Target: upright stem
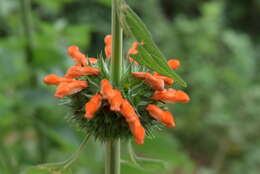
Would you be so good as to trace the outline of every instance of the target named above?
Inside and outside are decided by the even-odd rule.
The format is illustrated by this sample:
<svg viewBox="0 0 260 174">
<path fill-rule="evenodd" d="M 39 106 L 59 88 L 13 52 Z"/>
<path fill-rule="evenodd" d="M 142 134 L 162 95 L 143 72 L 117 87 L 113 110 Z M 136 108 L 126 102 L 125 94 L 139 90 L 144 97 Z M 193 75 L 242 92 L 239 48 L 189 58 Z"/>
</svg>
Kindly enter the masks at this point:
<svg viewBox="0 0 260 174">
<path fill-rule="evenodd" d="M 122 61 L 122 44 L 123 34 L 122 29 L 120 26 L 119 19 L 117 13 L 118 6 L 120 2 L 120 0 L 112 0 L 112 52 L 111 73 L 111 81 L 114 87 L 118 87 L 120 82 L 121 75 Z M 105 166 L 105 174 L 120 174 L 120 139 L 116 140 L 111 140 L 106 142 L 106 156 L 105 161 L 106 159 Z"/>
<path fill-rule="evenodd" d="M 106 156 L 105 161 L 106 159 L 105 166 L 105 174 L 120 174 L 120 140 L 112 140 L 107 142 L 106 143 Z"/>
<path fill-rule="evenodd" d="M 34 48 L 33 33 L 32 17 L 31 10 L 31 0 L 20 0 L 21 12 L 21 18 L 23 25 L 24 34 L 25 42 L 25 48 L 26 62 L 30 69 L 31 70 L 30 75 L 30 86 L 36 87 L 36 78 L 33 62 L 34 56 L 33 52 Z"/>
<path fill-rule="evenodd" d="M 37 81 L 36 68 L 33 62 L 35 57 L 34 52 L 34 47 L 35 47 L 33 35 L 34 35 L 32 16 L 31 1 L 31 0 L 20 0 L 21 18 L 25 41 L 24 50 L 26 58 L 26 62 L 28 67 L 29 73 L 29 83 L 27 83 L 27 87 L 32 88 L 37 88 Z M 38 124 L 39 120 L 39 107 L 34 110 L 33 116 L 33 120 L 32 121 L 35 127 L 36 133 L 38 137 L 38 147 L 40 159 L 40 162 L 44 162 L 44 161 L 46 157 L 46 149 L 45 147 L 43 133 Z"/>
<path fill-rule="evenodd" d="M 111 78 L 113 85 L 118 86 L 120 81 L 122 64 L 122 44 L 123 32 L 121 26 L 120 28 L 120 24 L 119 19 L 117 14 L 117 10 L 120 0 L 112 0 L 112 36 L 113 40 L 112 49 L 112 54 L 111 73 Z"/>
</svg>

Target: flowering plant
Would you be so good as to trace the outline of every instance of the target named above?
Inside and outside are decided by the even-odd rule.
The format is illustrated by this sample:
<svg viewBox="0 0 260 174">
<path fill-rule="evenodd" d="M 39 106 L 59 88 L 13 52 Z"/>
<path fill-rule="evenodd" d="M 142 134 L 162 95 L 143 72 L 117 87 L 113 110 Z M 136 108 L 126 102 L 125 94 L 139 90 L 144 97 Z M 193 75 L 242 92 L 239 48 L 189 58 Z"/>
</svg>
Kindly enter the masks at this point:
<svg viewBox="0 0 260 174">
<path fill-rule="evenodd" d="M 75 65 L 69 68 L 63 77 L 52 74 L 45 77 L 44 82 L 49 85 L 57 85 L 56 91 L 54 96 L 62 99 L 65 104 L 71 108 L 72 115 L 71 120 L 78 124 L 87 134 L 92 136 L 99 140 L 108 144 L 108 160 L 106 169 L 107 174 L 120 172 L 119 165 L 119 145 L 118 140 L 123 139 L 128 139 L 133 136 L 137 144 L 144 144 L 145 135 L 150 136 L 153 129 L 162 123 L 169 127 L 175 127 L 174 116 L 167 110 L 166 103 L 186 103 L 190 100 L 188 95 L 184 92 L 180 90 L 175 90 L 172 87 L 175 82 L 186 87 L 186 83 L 174 72 L 180 65 L 180 61 L 173 59 L 167 62 L 163 55 L 153 41 L 149 32 L 141 20 L 125 2 L 121 0 L 112 0 L 112 35 L 107 35 L 104 40 L 105 46 L 105 58 L 101 55 L 96 58 L 89 57 L 80 52 L 78 46 L 69 46 L 68 53 L 75 62 Z M 122 29 L 136 40 L 123 59 L 122 52 Z"/>
<path fill-rule="evenodd" d="M 158 126 L 158 121 L 163 123 L 169 127 L 175 127 L 174 119 L 170 112 L 166 111 L 165 103 L 177 103 L 175 102 L 187 103 L 189 99 L 188 95 L 184 92 L 180 90 L 176 90 L 171 88 L 174 82 L 173 79 L 152 71 L 138 64 L 131 55 L 134 54 L 139 55 L 136 47 L 139 43 L 135 42 L 129 50 L 127 56 L 129 59 L 124 62 L 122 77 L 116 90 L 112 85 L 110 81 L 110 74 L 109 67 L 111 63 L 111 52 L 112 37 L 109 35 L 105 37 L 105 49 L 106 61 L 101 57 L 97 59 L 86 56 L 80 52 L 78 46 L 72 46 L 68 48 L 68 53 L 76 64 L 68 69 L 64 77 L 60 77 L 52 74 L 45 77 L 44 82 L 50 85 L 58 85 L 54 97 L 61 98 L 65 98 L 63 102 L 70 107 L 72 112 L 72 119 L 89 134 L 102 141 L 121 138 L 122 139 L 131 137 L 133 135 L 137 144 L 143 144 L 144 140 L 145 134 L 149 135 L 154 127 Z M 172 59 L 168 61 L 169 68 L 176 69 L 180 66 L 180 61 Z"/>
</svg>

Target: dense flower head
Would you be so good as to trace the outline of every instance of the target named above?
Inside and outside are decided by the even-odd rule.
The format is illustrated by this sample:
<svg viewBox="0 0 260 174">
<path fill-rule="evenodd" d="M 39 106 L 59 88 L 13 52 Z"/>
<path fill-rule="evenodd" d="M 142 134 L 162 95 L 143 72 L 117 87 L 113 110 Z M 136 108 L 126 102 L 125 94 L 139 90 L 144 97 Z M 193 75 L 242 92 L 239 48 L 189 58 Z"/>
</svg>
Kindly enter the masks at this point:
<svg viewBox="0 0 260 174">
<path fill-rule="evenodd" d="M 173 89 L 174 79 L 162 75 L 156 72 L 152 72 L 139 64 L 130 56 L 134 54 L 138 55 L 138 42 L 134 42 L 128 51 L 124 60 L 123 73 L 119 86 L 114 87 L 110 80 L 110 73 L 109 69 L 112 55 L 112 35 L 107 35 L 104 40 L 105 48 L 105 53 L 106 59 L 89 57 L 82 53 L 77 46 L 70 46 L 67 51 L 69 56 L 74 60 L 75 64 L 69 68 L 63 78 L 53 74 L 45 76 L 43 80 L 45 84 L 57 86 L 54 97 L 66 99 L 66 104 L 71 108 L 72 114 L 71 120 L 75 122 L 89 134 L 93 135 L 97 139 L 104 141 L 108 139 L 127 138 L 133 136 L 137 144 L 143 144 L 146 135 L 149 136 L 152 130 L 162 123 L 169 127 L 175 127 L 175 123 L 173 115 L 167 109 L 164 105 L 166 103 L 187 103 L 190 99 L 188 95 L 183 91 Z M 173 59 L 168 61 L 168 66 L 175 70 L 180 66 L 179 60 Z"/>
</svg>

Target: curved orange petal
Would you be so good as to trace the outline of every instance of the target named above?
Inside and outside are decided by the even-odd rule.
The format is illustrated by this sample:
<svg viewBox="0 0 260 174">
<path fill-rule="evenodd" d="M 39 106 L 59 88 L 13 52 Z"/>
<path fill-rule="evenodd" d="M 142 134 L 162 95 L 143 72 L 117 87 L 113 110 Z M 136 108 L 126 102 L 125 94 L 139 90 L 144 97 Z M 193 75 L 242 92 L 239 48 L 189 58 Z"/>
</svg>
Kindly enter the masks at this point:
<svg viewBox="0 0 260 174">
<path fill-rule="evenodd" d="M 102 102 L 102 98 L 101 95 L 97 94 L 93 96 L 92 97 L 85 105 L 85 113 L 84 117 L 88 119 L 92 119 L 94 115 L 98 110 L 101 106 Z"/>
<path fill-rule="evenodd" d="M 107 99 L 112 98 L 115 94 L 112 86 L 109 81 L 110 80 L 104 79 L 102 80 L 101 81 L 101 87 L 100 92 L 103 98 L 103 99 Z"/>
<path fill-rule="evenodd" d="M 76 63 L 77 66 L 85 66 L 87 62 L 87 60 L 86 56 L 82 53 L 80 51 L 78 47 L 73 45 L 74 46 L 70 46 L 68 49 L 68 53 Z"/>
<path fill-rule="evenodd" d="M 95 65 L 93 64 L 97 64 L 98 60 L 95 58 L 89 57 L 88 60 L 90 63 L 90 64 Z"/>
<path fill-rule="evenodd" d="M 104 43 L 107 45 L 111 45 L 112 43 L 112 35 L 106 35 L 104 39 Z"/>
<path fill-rule="evenodd" d="M 138 64 L 131 56 L 131 54 L 137 54 L 138 52 L 137 48 L 139 44 L 138 42 L 134 42 L 131 47 L 128 51 L 128 53 L 127 54 L 130 61 L 131 62 L 135 62 L 133 63 Z"/>
<path fill-rule="evenodd" d="M 165 111 L 160 108 L 157 106 L 153 104 L 149 104 L 146 108 L 146 109 L 153 118 L 164 123 L 165 124 L 169 127 L 173 127 L 175 126 L 174 119 L 170 112 Z"/>
<path fill-rule="evenodd" d="M 111 45 L 107 45 L 106 47 L 105 45 L 105 54 L 107 59 L 110 59 L 112 56 L 112 46 Z"/>
<path fill-rule="evenodd" d="M 74 79 L 63 78 L 65 77 L 60 77 L 54 74 L 49 75 L 45 76 L 43 80 L 44 82 L 45 83 L 49 85 L 57 85 L 63 82 L 72 82 L 73 80 Z"/>
<path fill-rule="evenodd" d="M 68 47 L 67 51 L 68 55 L 70 55 L 72 58 L 75 54 L 75 53 L 79 52 L 79 48 L 77 46 L 73 45 L 73 46 Z"/>
<path fill-rule="evenodd" d="M 145 132 L 145 130 L 141 124 L 139 120 L 131 123 L 129 123 L 129 127 L 135 139 L 135 142 L 138 144 L 144 144 Z"/>
<path fill-rule="evenodd" d="M 133 76 L 137 78 L 144 79 L 146 79 L 149 73 L 145 72 L 132 72 Z"/>
<path fill-rule="evenodd" d="M 176 70 L 180 65 L 180 61 L 176 59 L 172 59 L 168 61 L 168 66 L 172 69 Z"/>
<path fill-rule="evenodd" d="M 66 96 L 74 94 L 79 92 L 85 88 L 89 87 L 88 86 L 87 82 L 83 80 L 76 80 L 74 81 L 69 83 L 65 82 L 62 83 L 58 85 L 58 86 L 55 93 L 55 97 L 60 98 L 62 98 Z"/>
<path fill-rule="evenodd" d="M 108 99 L 108 100 L 110 104 L 110 109 L 113 111 L 120 111 L 120 106 L 122 105 L 123 101 L 124 100 L 120 91 L 118 90 L 113 90 L 114 96 Z"/>
<path fill-rule="evenodd" d="M 162 80 L 162 79 L 152 75 L 148 73 L 147 75 L 146 82 L 151 85 L 152 88 L 159 91 L 164 90 L 164 80 Z"/>
<path fill-rule="evenodd" d="M 138 144 L 142 144 L 144 143 L 145 131 L 145 130 L 141 124 L 140 120 L 135 111 L 135 110 L 131 104 L 126 100 L 124 100 L 121 106 L 121 108 L 120 112 L 125 118 L 128 124 L 132 134 L 135 138 L 136 143 Z"/>
<path fill-rule="evenodd" d="M 65 75 L 66 78 L 72 78 L 70 79 L 77 78 L 83 76 L 95 75 L 99 75 L 100 71 L 100 70 L 97 69 L 92 67 L 86 66 L 83 67 L 79 66 L 71 66 L 73 67 L 69 68 Z"/>
<path fill-rule="evenodd" d="M 165 84 L 171 86 L 174 82 L 175 81 L 171 78 L 164 76 L 161 75 L 155 72 L 154 75 L 154 76 L 159 78 L 163 80 Z"/>
<path fill-rule="evenodd" d="M 104 39 L 105 47 L 105 52 L 106 58 L 110 59 L 112 55 L 112 35 L 106 35 Z"/>
<path fill-rule="evenodd" d="M 188 103 L 190 99 L 188 95 L 184 92 L 180 90 L 177 90 L 179 91 L 170 88 L 170 89 L 165 90 L 161 91 L 156 91 L 152 97 L 151 99 L 156 100 L 162 101 L 166 103 L 174 103 L 178 102 L 183 103 Z"/>
<path fill-rule="evenodd" d="M 43 80 L 45 84 L 52 85 L 58 85 L 61 81 L 61 77 L 58 76 L 53 74 L 52 74 L 45 76 Z"/>
</svg>

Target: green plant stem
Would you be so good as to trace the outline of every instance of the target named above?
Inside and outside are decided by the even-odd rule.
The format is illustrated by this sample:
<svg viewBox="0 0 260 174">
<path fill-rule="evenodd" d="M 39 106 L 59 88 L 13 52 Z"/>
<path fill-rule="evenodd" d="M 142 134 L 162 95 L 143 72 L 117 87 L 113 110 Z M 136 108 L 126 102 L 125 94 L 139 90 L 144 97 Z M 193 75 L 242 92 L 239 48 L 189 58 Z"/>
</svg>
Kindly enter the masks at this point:
<svg viewBox="0 0 260 174">
<path fill-rule="evenodd" d="M 113 140 L 106 142 L 106 151 L 105 174 L 120 174 L 120 141 L 119 139 L 117 140 Z"/>
<path fill-rule="evenodd" d="M 36 68 L 34 62 L 33 64 L 35 56 L 34 53 L 35 44 L 33 36 L 34 34 L 32 17 L 31 0 L 20 0 L 21 20 L 23 29 L 24 37 L 24 51 L 26 58 L 26 62 L 29 72 L 29 77 L 28 82 L 25 87 L 32 88 L 37 88 L 38 86 L 37 81 Z M 38 113 L 42 113 L 37 111 L 41 110 L 39 108 L 35 108 L 33 115 L 32 124 L 33 122 L 38 139 L 38 147 L 40 159 L 39 163 L 40 162 L 44 162 L 46 158 L 46 153 L 45 142 L 44 138 L 43 133 L 39 128 L 37 122 L 40 122 Z"/>
<path fill-rule="evenodd" d="M 120 0 L 112 0 L 112 54 L 111 73 L 111 81 L 113 85 L 115 88 L 119 87 L 120 80 L 121 76 L 122 60 L 122 46 L 123 32 L 121 27 L 120 26 L 119 19 L 117 13 L 118 6 L 120 2 Z M 120 174 L 120 139 L 116 139 L 118 140 L 110 140 L 106 142 L 106 147 L 105 170 L 105 174 Z"/>
<path fill-rule="evenodd" d="M 25 41 L 25 48 L 26 62 L 31 71 L 30 74 L 30 85 L 31 87 L 35 87 L 37 84 L 36 85 L 36 80 L 35 69 L 33 63 L 34 56 L 33 52 L 34 48 L 33 31 L 32 17 L 31 10 L 31 0 L 20 0 L 21 12 L 21 19 L 23 26 L 24 35 Z"/>
<path fill-rule="evenodd" d="M 120 0 L 112 0 L 112 40 L 112 54 L 111 73 L 111 79 L 114 86 L 118 87 L 120 82 L 122 65 L 122 46 L 123 32 L 121 27 L 120 26 L 119 17 L 118 19 L 117 10 L 118 6 L 120 2 Z"/>
</svg>

